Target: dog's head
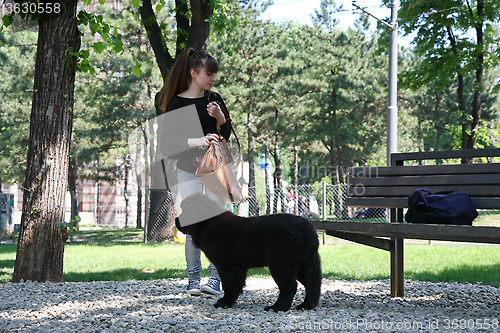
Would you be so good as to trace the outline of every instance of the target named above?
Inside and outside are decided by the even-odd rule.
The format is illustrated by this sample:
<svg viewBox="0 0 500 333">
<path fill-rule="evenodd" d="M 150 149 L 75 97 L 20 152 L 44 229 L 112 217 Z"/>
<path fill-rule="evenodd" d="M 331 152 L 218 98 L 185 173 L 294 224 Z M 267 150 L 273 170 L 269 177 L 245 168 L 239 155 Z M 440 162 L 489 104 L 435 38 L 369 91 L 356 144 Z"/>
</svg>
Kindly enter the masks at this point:
<svg viewBox="0 0 500 333">
<path fill-rule="evenodd" d="M 200 193 L 198 193 L 185 198 L 181 203 L 182 214 L 179 217 L 179 223 L 177 223 L 177 228 L 184 233 L 191 234 L 195 227 L 200 223 L 208 220 L 224 212 L 225 210 L 221 203 L 211 199 L 205 195 Z"/>
</svg>

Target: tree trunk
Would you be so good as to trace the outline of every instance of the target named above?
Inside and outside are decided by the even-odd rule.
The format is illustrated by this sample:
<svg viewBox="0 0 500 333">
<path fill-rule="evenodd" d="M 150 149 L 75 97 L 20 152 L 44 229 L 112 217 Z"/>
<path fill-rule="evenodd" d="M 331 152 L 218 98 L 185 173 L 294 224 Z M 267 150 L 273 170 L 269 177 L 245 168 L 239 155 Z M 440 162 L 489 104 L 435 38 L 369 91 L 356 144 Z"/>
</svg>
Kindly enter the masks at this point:
<svg viewBox="0 0 500 333">
<path fill-rule="evenodd" d="M 79 213 L 78 201 L 77 188 L 78 170 L 78 166 L 77 161 L 75 157 L 70 157 L 69 169 L 68 178 L 68 188 L 70 193 L 71 201 L 71 210 L 70 221 L 73 221 Z M 74 227 L 79 231 L 79 221 L 74 222 Z"/>
<path fill-rule="evenodd" d="M 462 74 L 458 73 L 458 86 L 457 90 L 459 106 L 459 111 L 461 116 L 462 124 L 462 149 L 466 149 L 467 145 L 467 131 L 470 125 L 468 120 L 467 113 L 465 105 L 464 86 L 464 79 Z M 462 163 L 466 163 L 467 159 L 462 159 Z"/>
<path fill-rule="evenodd" d="M 196 49 L 206 49 L 208 39 L 210 32 L 210 24 L 208 20 L 213 14 L 213 9 L 210 5 L 210 1 L 206 0 L 192 0 L 188 2 L 187 0 L 175 0 L 177 33 L 175 56 L 170 55 L 164 39 L 155 14 L 153 8 L 151 0 L 143 0 L 142 5 L 139 9 L 140 16 L 152 48 L 163 79 L 165 81 L 174 63 L 174 58 L 186 47 L 192 47 Z"/>
<path fill-rule="evenodd" d="M 129 211 L 130 201 L 128 191 L 128 185 L 130 166 L 130 162 L 129 164 L 130 159 L 129 155 L 126 155 L 125 159 L 124 168 L 124 192 L 123 192 L 125 203 L 125 228 L 129 228 Z"/>
<path fill-rule="evenodd" d="M 270 188 L 268 171 L 269 165 L 269 147 L 266 141 L 265 148 L 265 162 L 264 166 L 265 178 L 266 198 L 266 214 L 271 214 L 271 195 Z"/>
<path fill-rule="evenodd" d="M 248 152 L 249 174 L 249 185 L 248 183 L 249 191 L 249 198 L 250 202 L 249 209 L 249 216 L 258 216 L 258 203 L 256 195 L 255 180 L 254 155 L 254 139 L 253 141 L 254 132 L 253 107 L 251 99 L 249 103 L 247 123 L 248 143 Z"/>
<path fill-rule="evenodd" d="M 142 228 L 142 180 L 140 176 L 138 176 L 137 179 L 137 189 L 138 187 L 137 194 L 137 205 L 136 224 L 136 228 Z"/>
<path fill-rule="evenodd" d="M 484 62 L 483 39 L 483 19 L 484 1 L 477 1 L 477 15 L 478 17 L 475 29 L 476 29 L 477 49 L 479 50 L 477 56 L 476 77 L 476 81 L 474 87 L 474 94 L 472 112 L 471 132 L 468 135 L 467 145 L 467 149 L 473 149 L 475 145 L 477 139 L 474 133 L 474 129 L 479 125 L 479 121 L 481 117 L 481 99 L 483 82 Z"/>
<path fill-rule="evenodd" d="M 164 81 L 165 81 L 170 70 L 174 63 L 174 59 L 169 53 L 165 43 L 164 43 L 160 27 L 159 27 L 156 16 L 153 10 L 151 0 L 143 0 L 142 5 L 139 10 L 142 22 L 147 33 L 148 39 L 154 52 L 157 63 Z"/>
<path fill-rule="evenodd" d="M 190 23 L 189 19 L 190 13 L 188 4 L 188 0 L 175 0 L 175 13 L 177 29 L 176 48 L 176 56 L 179 55 L 184 48 L 192 45 L 188 45 L 188 41 L 190 30 Z"/>
<path fill-rule="evenodd" d="M 135 171 L 137 183 L 137 211 L 136 228 L 142 228 L 142 222 L 143 190 L 144 187 L 148 192 L 149 188 L 149 184 L 148 179 L 149 175 L 148 168 L 150 167 L 148 163 L 149 159 L 149 153 L 147 137 L 145 130 L 141 124 L 141 132 L 142 136 L 140 135 L 137 136 L 137 146 L 142 148 L 144 156 L 144 160 L 145 164 L 144 169 L 144 184 L 143 182 L 143 178 L 140 172 L 140 167 L 138 163 L 134 163 L 135 167 Z M 144 227 L 146 226 L 147 216 L 145 216 L 145 220 Z"/>
<path fill-rule="evenodd" d="M 13 278 L 14 283 L 23 280 L 62 282 L 63 278 L 63 262 L 64 248 L 69 232 L 62 232 L 59 223 L 64 221 L 64 211 L 65 195 L 68 185 L 69 154 L 73 115 L 75 71 L 74 66 L 67 66 L 65 59 L 69 50 L 75 52 L 80 48 L 80 39 L 76 21 L 77 0 L 60 1 L 61 12 L 48 15 L 42 15 L 39 19 L 39 33 L 35 68 L 34 89 L 32 108 L 24 194 L 21 225 Z"/>
<path fill-rule="evenodd" d="M 208 43 L 208 39 L 210 32 L 210 24 L 208 21 L 213 14 L 213 8 L 210 6 L 211 0 L 190 0 L 191 11 L 192 13 L 191 20 L 191 24 L 189 32 L 188 46 L 190 46 L 196 49 L 206 49 Z"/>
<path fill-rule="evenodd" d="M 295 143 L 294 146 L 293 150 L 294 162 L 294 178 L 293 176 L 294 182 L 293 180 L 294 186 L 294 198 L 295 196 L 294 205 L 294 214 L 298 216 L 298 176 L 299 160 L 298 151 L 299 151 L 298 147 Z"/>
<path fill-rule="evenodd" d="M 335 166 L 336 182 L 338 184 L 343 184 L 345 180 L 344 181 L 344 176 L 343 169 L 341 163 L 341 151 L 339 131 L 338 128 L 339 128 L 337 116 L 337 92 L 336 88 L 332 88 L 332 105 L 333 119 L 334 131 L 333 129 L 335 144 L 334 142 L 335 156 L 334 154 L 335 163 L 334 168 Z M 332 151 L 333 149 L 333 143 L 332 145 Z"/>
<path fill-rule="evenodd" d="M 458 84 L 457 93 L 459 108 L 459 112 L 461 117 L 462 123 L 462 144 L 461 142 L 462 149 L 466 149 L 467 145 L 468 137 L 467 132 L 470 126 L 470 123 L 467 116 L 466 108 L 465 104 L 464 87 L 464 78 L 461 72 L 461 64 L 456 64 Z M 457 49 L 456 40 L 450 27 L 447 27 L 448 37 L 454 54 L 457 55 L 458 53 Z M 462 163 L 470 163 L 470 158 L 462 158 Z"/>
<path fill-rule="evenodd" d="M 280 140 L 280 136 L 278 130 L 275 135 L 274 150 L 274 159 L 275 171 L 273 175 L 274 185 L 274 196 L 273 209 L 274 213 L 278 213 L 278 200 L 281 199 L 281 211 L 284 212 L 286 211 L 286 204 L 284 195 L 283 190 L 283 176 L 281 160 L 279 150 Z M 279 122 L 279 112 L 278 108 L 275 108 L 275 116 L 276 124 L 280 123 Z"/>
<path fill-rule="evenodd" d="M 434 119 L 434 129 L 436 132 L 436 138 L 435 145 L 434 147 L 435 151 L 439 151 L 440 145 L 441 127 L 439 119 L 439 110 L 441 98 L 440 94 L 436 92 L 435 95 Z M 439 164 L 438 161 L 437 164 Z"/>
</svg>

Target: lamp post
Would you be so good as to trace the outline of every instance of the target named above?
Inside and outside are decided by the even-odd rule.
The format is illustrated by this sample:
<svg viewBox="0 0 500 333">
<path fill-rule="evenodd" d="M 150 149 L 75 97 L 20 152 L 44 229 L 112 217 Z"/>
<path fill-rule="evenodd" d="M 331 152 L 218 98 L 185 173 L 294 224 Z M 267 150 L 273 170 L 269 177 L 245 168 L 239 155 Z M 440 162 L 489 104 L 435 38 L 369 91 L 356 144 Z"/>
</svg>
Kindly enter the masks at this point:
<svg viewBox="0 0 500 333">
<path fill-rule="evenodd" d="M 389 50 L 389 63 L 388 92 L 387 126 L 387 165 L 391 165 L 391 154 L 397 152 L 397 135 L 398 119 L 397 96 L 397 68 L 398 54 L 397 50 L 398 44 L 398 35 L 397 30 L 398 26 L 397 21 L 397 12 L 399 5 L 399 0 L 391 0 L 390 6 L 391 10 L 391 22 L 388 23 L 376 17 L 372 14 L 368 12 L 363 8 L 359 6 L 353 1 L 352 5 L 366 14 L 374 18 L 386 26 L 390 29 Z"/>
<path fill-rule="evenodd" d="M 390 5 L 391 9 L 391 27 L 389 43 L 389 80 L 388 87 L 389 91 L 387 117 L 387 165 L 391 165 L 391 154 L 397 152 L 398 119 L 397 94 L 397 81 L 398 43 L 397 41 L 398 37 L 397 26 L 398 28 L 397 19 L 397 14 L 398 0 L 392 0 Z"/>
</svg>

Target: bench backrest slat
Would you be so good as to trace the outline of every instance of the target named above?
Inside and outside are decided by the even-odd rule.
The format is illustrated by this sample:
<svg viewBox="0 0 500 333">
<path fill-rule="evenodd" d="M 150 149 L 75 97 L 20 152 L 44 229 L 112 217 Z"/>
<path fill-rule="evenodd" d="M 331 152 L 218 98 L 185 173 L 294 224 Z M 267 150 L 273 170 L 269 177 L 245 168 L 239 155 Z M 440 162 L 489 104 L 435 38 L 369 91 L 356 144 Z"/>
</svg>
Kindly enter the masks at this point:
<svg viewBox="0 0 500 333">
<path fill-rule="evenodd" d="M 473 200 L 477 208 L 484 209 L 500 209 L 500 163 L 485 163 L 480 164 L 434 165 L 406 166 L 380 167 L 357 167 L 350 170 L 348 180 L 347 193 L 349 197 L 345 203 L 350 206 L 366 207 L 403 208 L 408 206 L 408 197 L 416 188 L 427 188 L 433 193 L 437 192 L 459 190 L 469 194 Z"/>
<path fill-rule="evenodd" d="M 500 163 L 489 163 L 487 164 L 470 164 L 448 165 L 430 165 L 408 166 L 380 167 L 357 167 L 349 169 L 349 176 L 354 177 L 366 177 L 389 176 L 424 175 L 442 175 L 465 174 L 500 174 Z"/>
<path fill-rule="evenodd" d="M 396 187 L 365 187 L 364 190 L 348 188 L 348 195 L 354 197 L 358 196 L 363 197 L 407 197 L 418 187 L 412 186 L 398 186 Z M 462 185 L 453 185 L 445 186 L 447 185 L 435 186 L 426 186 L 432 193 L 443 192 L 447 192 L 457 190 L 467 193 L 470 197 L 496 197 L 500 198 L 500 186 L 486 186 Z"/>
<path fill-rule="evenodd" d="M 441 151 L 417 152 L 399 153 L 395 153 L 391 154 L 391 165 L 400 165 L 397 163 L 412 160 L 412 161 L 421 160 L 434 160 L 455 158 L 459 159 L 464 158 L 473 158 L 484 157 L 489 158 L 496 157 L 500 157 L 500 148 L 490 148 L 486 149 L 467 149 L 463 150 Z"/>
<path fill-rule="evenodd" d="M 391 198 L 383 197 L 348 197 L 345 202 L 347 206 L 356 207 L 386 208 L 408 208 L 408 197 L 395 197 Z M 500 207 L 499 198 L 492 198 L 472 197 L 472 201 L 477 209 L 499 209 Z"/>
<path fill-rule="evenodd" d="M 412 176 L 390 177 L 383 176 L 371 178 L 365 177 L 355 178 L 351 178 L 350 182 L 351 186 L 372 186 L 383 187 L 406 186 L 419 187 L 456 184 L 471 185 L 500 185 L 500 174 L 489 175 L 487 176 L 474 174 L 476 175 L 465 174 L 467 175 L 432 175 L 421 177 L 423 176 Z"/>
</svg>

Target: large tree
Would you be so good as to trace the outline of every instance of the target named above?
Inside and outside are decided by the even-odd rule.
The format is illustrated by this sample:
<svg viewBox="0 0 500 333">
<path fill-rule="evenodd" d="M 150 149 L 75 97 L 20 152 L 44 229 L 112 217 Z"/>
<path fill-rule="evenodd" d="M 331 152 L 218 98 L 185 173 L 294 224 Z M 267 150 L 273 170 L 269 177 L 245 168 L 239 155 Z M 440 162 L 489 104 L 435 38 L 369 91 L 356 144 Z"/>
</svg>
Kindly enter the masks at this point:
<svg viewBox="0 0 500 333">
<path fill-rule="evenodd" d="M 80 35 L 77 27 L 76 16 L 77 0 L 56 2 L 50 2 L 52 5 L 56 4 L 60 10 L 51 14 L 43 14 L 39 16 L 39 33 L 35 68 L 34 89 L 30 125 L 30 133 L 20 233 L 14 270 L 13 281 L 27 280 L 44 281 L 63 281 L 63 259 L 64 247 L 68 234 L 60 223 L 64 221 L 64 203 L 68 180 L 69 151 L 73 116 L 75 71 L 75 66 L 68 62 L 69 52 L 78 52 L 80 45 Z M 41 1 L 43 5 L 49 2 Z"/>
</svg>

